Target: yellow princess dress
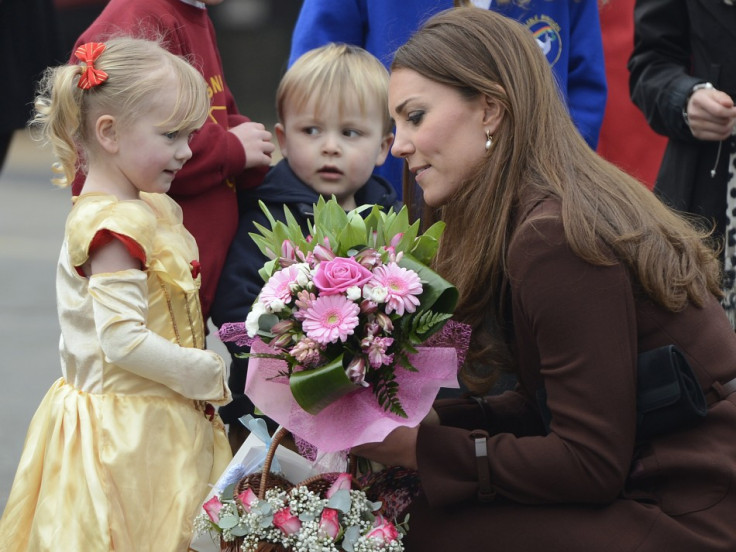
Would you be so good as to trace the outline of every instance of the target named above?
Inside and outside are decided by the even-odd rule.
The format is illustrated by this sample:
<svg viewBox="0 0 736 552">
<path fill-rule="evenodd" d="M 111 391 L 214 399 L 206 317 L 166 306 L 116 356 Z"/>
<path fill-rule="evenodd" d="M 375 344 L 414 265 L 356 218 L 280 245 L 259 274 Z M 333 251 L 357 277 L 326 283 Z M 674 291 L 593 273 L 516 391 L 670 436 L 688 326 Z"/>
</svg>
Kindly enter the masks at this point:
<svg viewBox="0 0 736 552">
<path fill-rule="evenodd" d="M 62 376 L 48 391 L 31 422 L 17 472 L 0 525 L 0 550 L 7 552 L 187 551 L 191 536 L 193 520 L 208 489 L 226 467 L 232 455 L 221 423 L 212 406 L 230 401 L 222 358 L 204 349 L 204 330 L 198 296 L 197 245 L 183 226 L 180 207 L 164 194 L 141 194 L 141 200 L 120 201 L 106 194 L 80 195 L 68 218 L 57 273 L 57 300 L 61 332 L 60 349 Z M 91 243 L 115 235 L 142 261 L 145 269 L 84 276 L 77 270 L 87 261 Z"/>
</svg>

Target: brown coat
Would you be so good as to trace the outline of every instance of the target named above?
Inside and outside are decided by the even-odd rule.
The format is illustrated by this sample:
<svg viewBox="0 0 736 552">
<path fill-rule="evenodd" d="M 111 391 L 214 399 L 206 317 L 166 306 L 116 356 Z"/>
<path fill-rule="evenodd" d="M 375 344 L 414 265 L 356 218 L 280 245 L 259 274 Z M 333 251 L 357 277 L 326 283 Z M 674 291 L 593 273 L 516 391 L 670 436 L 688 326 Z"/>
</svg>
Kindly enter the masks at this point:
<svg viewBox="0 0 736 552">
<path fill-rule="evenodd" d="M 417 448 L 419 472 L 426 499 L 417 499 L 413 504 L 406 550 L 423 552 L 461 550 L 600 552 L 696 552 L 736 551 L 736 393 L 712 405 L 706 417 L 695 426 L 660 437 L 645 446 L 635 446 L 636 354 L 667 344 L 676 344 L 689 360 L 704 390 L 736 377 L 736 337 L 715 298 L 702 308 L 691 306 L 676 314 L 663 310 L 636 292 L 628 272 L 621 264 L 606 267 L 592 266 L 573 254 L 563 235 L 559 202 L 548 199 L 529 206 L 512 235 L 508 259 L 519 382 L 517 390 L 486 399 L 485 412 L 473 401 L 449 400 L 436 405 L 444 426 L 420 426 Z M 478 503 L 478 469 L 470 429 L 486 429 L 490 434 L 487 445 L 491 484 L 497 495 L 489 504 Z M 543 387 L 551 419 L 548 433 L 540 420 L 538 395 Z"/>
</svg>

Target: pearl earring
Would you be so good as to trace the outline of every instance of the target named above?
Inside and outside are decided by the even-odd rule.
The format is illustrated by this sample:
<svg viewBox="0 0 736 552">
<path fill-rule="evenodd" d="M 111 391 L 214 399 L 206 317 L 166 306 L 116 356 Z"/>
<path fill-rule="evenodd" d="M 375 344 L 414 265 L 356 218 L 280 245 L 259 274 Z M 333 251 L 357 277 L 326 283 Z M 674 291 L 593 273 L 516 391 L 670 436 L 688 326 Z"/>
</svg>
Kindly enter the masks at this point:
<svg viewBox="0 0 736 552">
<path fill-rule="evenodd" d="M 485 151 L 489 151 L 492 145 L 493 140 L 489 130 L 486 130 L 486 137 L 487 139 L 485 143 Z"/>
</svg>

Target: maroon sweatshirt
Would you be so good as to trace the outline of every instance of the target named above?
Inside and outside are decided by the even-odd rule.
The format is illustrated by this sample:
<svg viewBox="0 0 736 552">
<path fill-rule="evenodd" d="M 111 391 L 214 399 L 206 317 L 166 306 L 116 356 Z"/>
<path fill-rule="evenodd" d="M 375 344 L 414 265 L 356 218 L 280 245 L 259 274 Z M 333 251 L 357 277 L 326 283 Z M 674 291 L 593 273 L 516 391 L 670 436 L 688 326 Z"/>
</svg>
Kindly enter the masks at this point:
<svg viewBox="0 0 736 552">
<path fill-rule="evenodd" d="M 184 56 L 201 71 L 207 83 L 211 98 L 210 117 L 191 140 L 192 157 L 177 174 L 168 194 L 182 207 L 185 226 L 195 238 L 199 248 L 202 278 L 200 292 L 203 314 L 206 322 L 229 245 L 237 229 L 238 217 L 235 187 L 252 188 L 261 183 L 267 167 L 245 170 L 245 152 L 238 139 L 226 130 L 250 119 L 239 113 L 234 98 L 225 81 L 214 29 L 206 9 L 196 7 L 179 0 L 111 0 L 99 16 L 79 38 L 72 52 L 81 44 L 92 41 L 102 42 L 113 36 L 125 34 L 146 38 L 164 37 L 165 46 L 173 53 Z M 72 187 L 73 195 L 79 194 L 84 181 L 83 175 L 78 175 Z"/>
</svg>

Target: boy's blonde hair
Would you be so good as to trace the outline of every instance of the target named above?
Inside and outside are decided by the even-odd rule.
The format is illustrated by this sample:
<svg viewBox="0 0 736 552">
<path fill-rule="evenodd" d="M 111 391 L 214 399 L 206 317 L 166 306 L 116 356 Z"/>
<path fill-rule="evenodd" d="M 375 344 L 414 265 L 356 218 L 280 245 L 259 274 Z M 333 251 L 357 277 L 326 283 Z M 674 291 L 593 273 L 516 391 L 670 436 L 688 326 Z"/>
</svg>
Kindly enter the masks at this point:
<svg viewBox="0 0 736 552">
<path fill-rule="evenodd" d="M 63 173 L 63 177 L 53 180 L 60 186 L 70 185 L 80 164 L 80 153 L 83 157 L 90 148 L 94 122 L 101 114 L 114 114 L 123 126 L 137 120 L 167 78 L 173 77 L 179 85 L 176 104 L 171 106 L 171 114 L 167 120 L 154 122 L 162 125 L 177 121 L 172 131 L 189 131 L 199 128 L 207 118 L 210 104 L 206 84 L 201 74 L 184 59 L 165 50 L 158 41 L 121 36 L 106 41 L 104 50 L 94 63 L 94 67 L 107 73 L 108 77 L 102 84 L 84 90 L 77 86 L 86 64 L 69 64 L 47 69 L 40 83 L 35 103 L 35 114 L 29 125 L 40 138 L 51 144 L 58 161 L 55 171 Z"/>
<path fill-rule="evenodd" d="M 388 109 L 388 85 L 389 75 L 387 70 L 376 57 L 360 47 L 344 44 L 331 43 L 324 46 L 308 51 L 296 60 L 283 77 L 277 90 L 276 99 L 276 108 L 279 121 L 284 124 L 284 112 L 286 103 L 290 102 L 297 110 L 301 110 L 313 99 L 317 99 L 316 108 L 321 109 L 330 109 L 336 104 L 339 109 L 343 109 L 348 99 L 357 99 L 361 110 L 365 113 L 370 102 L 377 102 L 382 111 L 384 135 L 392 132 L 393 124 Z"/>
</svg>

